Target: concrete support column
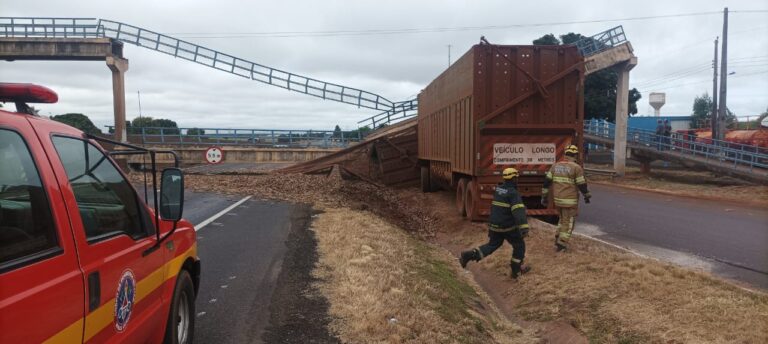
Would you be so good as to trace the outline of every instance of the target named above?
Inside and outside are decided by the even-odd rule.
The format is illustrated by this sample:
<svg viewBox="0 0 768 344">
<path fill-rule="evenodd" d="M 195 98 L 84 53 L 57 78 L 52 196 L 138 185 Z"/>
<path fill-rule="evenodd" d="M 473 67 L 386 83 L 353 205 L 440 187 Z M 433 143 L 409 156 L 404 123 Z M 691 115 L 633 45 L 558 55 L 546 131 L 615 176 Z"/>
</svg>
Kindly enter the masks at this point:
<svg viewBox="0 0 768 344">
<path fill-rule="evenodd" d="M 615 69 L 618 75 L 617 82 L 616 109 L 614 143 L 614 168 L 617 176 L 622 176 L 625 174 L 627 147 L 626 149 L 627 137 L 627 126 L 628 116 L 629 72 L 637 63 L 637 58 L 634 57 L 629 60 L 616 66 Z"/>
<path fill-rule="evenodd" d="M 127 59 L 116 57 L 107 57 L 106 60 L 107 65 L 112 73 L 113 95 L 114 119 L 115 126 L 114 135 L 114 140 L 121 142 L 127 142 L 126 121 L 125 89 L 124 84 L 124 74 L 128 69 L 129 64 Z"/>
</svg>

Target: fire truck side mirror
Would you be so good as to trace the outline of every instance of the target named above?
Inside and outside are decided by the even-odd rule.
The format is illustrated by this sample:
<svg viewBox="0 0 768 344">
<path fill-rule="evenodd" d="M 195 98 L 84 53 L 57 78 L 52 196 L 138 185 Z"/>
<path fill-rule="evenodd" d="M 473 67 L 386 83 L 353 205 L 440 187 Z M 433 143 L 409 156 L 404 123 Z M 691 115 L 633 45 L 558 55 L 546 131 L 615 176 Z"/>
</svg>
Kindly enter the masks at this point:
<svg viewBox="0 0 768 344">
<path fill-rule="evenodd" d="M 174 221 L 178 221 L 182 218 L 184 197 L 184 183 L 183 172 L 177 168 L 167 168 L 162 171 L 159 208 L 160 215 L 163 220 Z"/>
</svg>

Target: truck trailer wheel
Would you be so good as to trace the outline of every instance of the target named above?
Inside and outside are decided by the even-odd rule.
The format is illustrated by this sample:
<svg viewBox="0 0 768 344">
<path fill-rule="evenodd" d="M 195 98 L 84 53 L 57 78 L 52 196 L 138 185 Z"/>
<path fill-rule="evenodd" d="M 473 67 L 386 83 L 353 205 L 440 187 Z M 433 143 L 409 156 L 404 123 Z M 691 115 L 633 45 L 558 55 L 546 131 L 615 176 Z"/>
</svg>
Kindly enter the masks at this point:
<svg viewBox="0 0 768 344">
<path fill-rule="evenodd" d="M 465 218 L 467 214 L 465 205 L 466 199 L 466 193 L 467 179 L 462 178 L 457 182 L 456 195 L 456 205 L 459 215 Z"/>
<path fill-rule="evenodd" d="M 471 180 L 466 184 L 465 199 L 465 207 L 466 217 L 473 221 L 476 212 L 475 203 L 476 193 L 477 193 L 475 181 Z"/>
<path fill-rule="evenodd" d="M 181 270 L 177 277 L 172 301 L 170 307 L 171 307 L 167 321 L 164 343 L 169 344 L 181 344 L 192 343 L 194 331 L 195 313 L 195 294 L 193 282 L 189 274 L 186 270 Z"/>
<path fill-rule="evenodd" d="M 420 179 L 421 189 L 423 193 L 431 192 L 432 190 L 431 184 L 429 167 L 427 166 L 421 166 L 420 173 Z"/>
</svg>

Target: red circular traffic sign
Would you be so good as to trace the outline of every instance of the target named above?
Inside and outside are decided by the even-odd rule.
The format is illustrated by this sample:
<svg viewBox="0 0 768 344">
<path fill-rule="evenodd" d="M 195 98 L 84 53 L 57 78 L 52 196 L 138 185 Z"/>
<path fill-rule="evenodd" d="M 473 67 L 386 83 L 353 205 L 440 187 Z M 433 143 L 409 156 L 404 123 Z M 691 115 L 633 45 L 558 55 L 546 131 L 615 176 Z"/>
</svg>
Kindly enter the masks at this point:
<svg viewBox="0 0 768 344">
<path fill-rule="evenodd" d="M 205 152 L 205 159 L 207 163 L 212 164 L 218 164 L 222 162 L 224 158 L 224 152 L 221 148 L 213 146 L 214 147 L 209 147 Z"/>
</svg>

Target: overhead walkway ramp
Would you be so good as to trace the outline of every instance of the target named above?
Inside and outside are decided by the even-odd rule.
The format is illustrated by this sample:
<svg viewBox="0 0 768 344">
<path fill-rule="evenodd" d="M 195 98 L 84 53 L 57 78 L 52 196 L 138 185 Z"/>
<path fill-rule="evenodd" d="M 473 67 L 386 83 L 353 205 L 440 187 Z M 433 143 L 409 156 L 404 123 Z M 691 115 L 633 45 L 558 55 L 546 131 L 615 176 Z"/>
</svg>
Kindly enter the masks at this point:
<svg viewBox="0 0 768 344">
<path fill-rule="evenodd" d="M 761 184 L 768 185 L 768 150 L 761 147 L 708 139 L 704 140 L 678 136 L 667 137 L 655 134 L 655 132 L 641 129 L 629 128 L 627 132 L 627 142 L 628 158 L 638 161 L 648 170 L 652 161 L 657 160 L 676 162 L 688 167 L 710 171 L 717 174 L 729 176 Z M 585 122 L 584 135 L 585 142 L 613 147 L 615 134 L 615 124 L 604 121 L 592 120 Z"/>
</svg>

